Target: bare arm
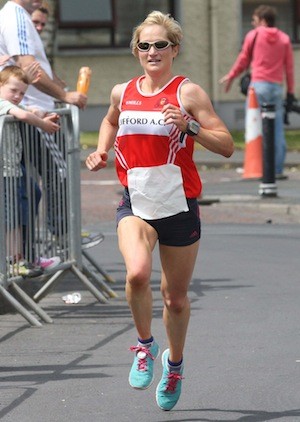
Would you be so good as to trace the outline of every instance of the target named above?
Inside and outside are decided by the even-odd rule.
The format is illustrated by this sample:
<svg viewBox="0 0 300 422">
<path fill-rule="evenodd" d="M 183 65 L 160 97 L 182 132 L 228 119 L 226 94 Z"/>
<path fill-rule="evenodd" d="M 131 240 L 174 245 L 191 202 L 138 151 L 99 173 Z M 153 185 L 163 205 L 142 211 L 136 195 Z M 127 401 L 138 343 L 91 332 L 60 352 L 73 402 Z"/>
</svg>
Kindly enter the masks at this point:
<svg viewBox="0 0 300 422">
<path fill-rule="evenodd" d="M 104 167 L 106 167 L 107 163 L 108 154 L 109 150 L 113 147 L 118 129 L 118 120 L 120 112 L 119 109 L 119 104 L 124 85 L 116 85 L 113 89 L 111 93 L 111 101 L 110 106 L 106 115 L 102 121 L 99 131 L 98 143 L 97 150 L 89 155 L 86 160 L 86 164 L 88 169 L 92 171 L 96 171 Z"/>
<path fill-rule="evenodd" d="M 195 120 L 199 122 L 201 126 L 197 135 L 193 136 L 194 140 L 210 151 L 227 157 L 231 156 L 234 150 L 233 140 L 227 128 L 223 122 L 215 112 L 208 96 L 200 86 L 190 82 L 187 82 L 182 86 L 180 95 L 183 105 L 187 112 L 193 116 Z M 172 123 L 176 124 L 180 131 L 185 132 L 187 128 L 187 123 L 175 105 L 168 104 L 162 110 L 165 116 L 166 123 Z M 174 110 L 176 116 L 175 120 L 171 117 L 174 115 Z"/>
<path fill-rule="evenodd" d="M 57 74 L 53 71 L 53 78 L 54 82 L 58 85 L 63 89 L 66 88 L 67 85 L 65 81 L 59 78 Z"/>
<path fill-rule="evenodd" d="M 66 92 L 60 85 L 56 84 L 54 80 L 51 79 L 45 71 L 41 67 L 41 74 L 39 80 L 33 83 L 34 86 L 41 91 L 59 100 L 60 101 L 76 105 L 80 108 L 85 108 L 87 101 L 87 97 L 79 92 L 75 91 Z M 14 56 L 16 63 L 20 67 L 25 70 L 35 60 L 34 56 L 28 55 L 21 56 Z"/>
<path fill-rule="evenodd" d="M 37 127 L 48 133 L 54 133 L 59 129 L 59 125 L 57 123 L 58 117 L 55 112 L 48 115 L 43 118 L 40 118 L 30 111 L 24 110 L 16 106 L 9 110 L 9 114 L 13 116 L 17 119 L 21 121 Z"/>
</svg>

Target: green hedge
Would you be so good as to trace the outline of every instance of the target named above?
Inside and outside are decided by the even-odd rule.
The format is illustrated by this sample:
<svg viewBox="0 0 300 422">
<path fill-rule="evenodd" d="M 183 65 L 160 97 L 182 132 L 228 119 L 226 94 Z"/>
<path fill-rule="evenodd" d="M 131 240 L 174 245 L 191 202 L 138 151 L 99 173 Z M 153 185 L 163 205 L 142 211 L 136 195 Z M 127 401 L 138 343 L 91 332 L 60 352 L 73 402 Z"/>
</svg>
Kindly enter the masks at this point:
<svg viewBox="0 0 300 422">
<path fill-rule="evenodd" d="M 291 151 L 293 150 L 300 151 L 300 130 L 286 130 L 285 132 L 287 145 L 287 149 Z M 244 141 L 244 131 L 231 131 L 235 143 L 235 147 L 238 149 L 244 149 L 245 142 Z"/>
<path fill-rule="evenodd" d="M 288 130 L 284 133 L 286 133 L 287 148 L 291 151 L 293 150 L 300 151 L 300 130 Z M 80 141 L 82 148 L 92 148 L 97 146 L 98 136 L 98 132 L 85 132 L 80 134 Z M 244 141 L 244 131 L 231 131 L 234 140 L 236 149 L 244 149 L 245 142 Z"/>
</svg>

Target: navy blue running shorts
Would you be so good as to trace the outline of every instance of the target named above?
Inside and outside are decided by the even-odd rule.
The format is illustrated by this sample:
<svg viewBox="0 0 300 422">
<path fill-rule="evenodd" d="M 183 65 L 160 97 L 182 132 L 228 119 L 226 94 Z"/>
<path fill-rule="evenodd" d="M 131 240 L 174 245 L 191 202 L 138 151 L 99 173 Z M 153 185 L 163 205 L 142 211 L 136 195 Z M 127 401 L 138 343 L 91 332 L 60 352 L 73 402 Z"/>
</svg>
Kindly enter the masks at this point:
<svg viewBox="0 0 300 422">
<path fill-rule="evenodd" d="M 168 246 L 185 246 L 193 244 L 201 238 L 201 224 L 198 204 L 197 199 L 191 199 L 187 198 L 187 202 L 189 211 L 180 213 L 166 218 L 151 220 L 144 220 L 156 230 L 158 234 L 158 239 L 160 244 Z M 118 224 L 122 218 L 133 215 L 128 189 L 125 187 L 122 199 L 119 203 L 117 210 L 116 219 Z"/>
</svg>

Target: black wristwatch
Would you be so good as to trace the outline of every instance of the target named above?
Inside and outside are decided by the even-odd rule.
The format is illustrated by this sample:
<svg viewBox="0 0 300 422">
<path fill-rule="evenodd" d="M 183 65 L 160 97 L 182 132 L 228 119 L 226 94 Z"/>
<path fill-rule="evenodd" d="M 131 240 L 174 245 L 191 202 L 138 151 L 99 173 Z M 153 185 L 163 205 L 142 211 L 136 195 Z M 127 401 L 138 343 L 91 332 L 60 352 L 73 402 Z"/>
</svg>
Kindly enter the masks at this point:
<svg viewBox="0 0 300 422">
<path fill-rule="evenodd" d="M 196 121 L 194 120 L 192 120 L 188 122 L 186 132 L 189 136 L 194 136 L 198 134 L 200 128 L 200 124 Z"/>
</svg>

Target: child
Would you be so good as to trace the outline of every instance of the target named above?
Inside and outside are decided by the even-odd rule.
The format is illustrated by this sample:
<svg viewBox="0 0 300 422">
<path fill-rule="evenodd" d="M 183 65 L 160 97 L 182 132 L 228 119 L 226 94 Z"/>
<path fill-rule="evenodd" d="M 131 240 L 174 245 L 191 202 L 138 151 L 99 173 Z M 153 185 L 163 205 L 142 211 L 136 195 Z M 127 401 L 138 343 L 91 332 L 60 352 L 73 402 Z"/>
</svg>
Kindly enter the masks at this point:
<svg viewBox="0 0 300 422">
<path fill-rule="evenodd" d="M 1 138 L 5 141 L 3 145 L 3 161 L 4 167 L 3 171 L 4 179 L 5 214 L 8 227 L 6 236 L 8 248 L 7 252 L 10 257 L 13 275 L 34 276 L 41 274 L 41 269 L 33 266 L 25 262 L 20 261 L 22 240 L 20 227 L 21 223 L 21 213 L 14 212 L 22 201 L 22 189 L 25 187 L 22 179 L 23 174 L 21 166 L 22 152 L 22 139 L 18 128 L 15 124 L 12 129 L 17 131 L 12 138 L 15 143 L 8 142 L 9 134 L 6 124 Z M 59 129 L 58 120 L 58 115 L 55 113 L 47 114 L 38 109 L 30 110 L 19 105 L 23 98 L 31 79 L 27 75 L 22 69 L 16 66 L 6 66 L 0 73 L 0 115 L 4 115 L 8 114 L 21 121 L 37 127 L 51 134 L 55 132 Z M 50 265 L 57 264 L 61 261 L 59 257 L 53 257 L 51 261 Z M 40 258 L 40 262 L 44 263 L 44 258 Z M 8 215 L 13 216 L 9 220 Z"/>
</svg>

